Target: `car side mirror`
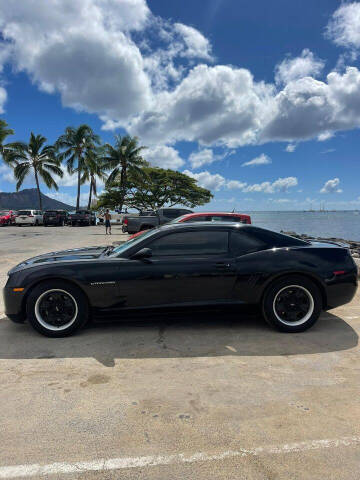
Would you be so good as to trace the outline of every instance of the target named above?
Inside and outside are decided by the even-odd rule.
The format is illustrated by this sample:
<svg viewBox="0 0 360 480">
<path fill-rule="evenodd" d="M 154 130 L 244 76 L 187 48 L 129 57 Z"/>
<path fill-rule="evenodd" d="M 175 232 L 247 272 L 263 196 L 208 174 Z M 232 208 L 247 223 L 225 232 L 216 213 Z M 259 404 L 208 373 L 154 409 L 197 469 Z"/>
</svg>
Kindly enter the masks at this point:
<svg viewBox="0 0 360 480">
<path fill-rule="evenodd" d="M 143 248 L 138 251 L 139 252 L 134 253 L 131 257 L 132 260 L 142 260 L 150 258 L 152 255 L 152 250 L 149 248 Z"/>
</svg>

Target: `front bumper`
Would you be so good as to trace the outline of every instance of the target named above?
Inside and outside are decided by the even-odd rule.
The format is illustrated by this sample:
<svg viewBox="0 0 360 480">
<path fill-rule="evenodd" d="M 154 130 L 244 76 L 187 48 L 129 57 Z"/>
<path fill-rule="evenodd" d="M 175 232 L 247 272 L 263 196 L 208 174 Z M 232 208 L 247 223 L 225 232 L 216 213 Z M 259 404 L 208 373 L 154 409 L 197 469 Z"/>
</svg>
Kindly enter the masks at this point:
<svg viewBox="0 0 360 480">
<path fill-rule="evenodd" d="M 21 323 L 25 321 L 26 317 L 25 309 L 24 300 L 26 293 L 26 289 L 22 292 L 14 292 L 13 287 L 5 286 L 3 290 L 3 295 L 5 307 L 5 315 L 11 320 L 16 323 Z"/>
</svg>

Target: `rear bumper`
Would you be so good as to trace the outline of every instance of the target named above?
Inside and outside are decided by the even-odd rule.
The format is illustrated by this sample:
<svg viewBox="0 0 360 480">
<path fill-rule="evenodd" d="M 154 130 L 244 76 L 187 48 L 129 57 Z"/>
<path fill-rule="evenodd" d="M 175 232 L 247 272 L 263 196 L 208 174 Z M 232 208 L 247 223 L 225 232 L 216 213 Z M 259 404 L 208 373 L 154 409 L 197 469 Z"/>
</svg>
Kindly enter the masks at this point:
<svg viewBox="0 0 360 480">
<path fill-rule="evenodd" d="M 328 282 L 326 286 L 326 294 L 327 302 L 326 309 L 332 309 L 351 302 L 355 295 L 358 287 L 357 275 L 356 273 L 352 273 L 343 276 L 335 281 L 333 282 Z"/>
<path fill-rule="evenodd" d="M 66 223 L 66 221 L 62 219 L 44 219 L 44 225 L 61 225 L 63 222 Z"/>
<path fill-rule="evenodd" d="M 16 219 L 15 224 L 20 224 L 24 225 L 25 224 L 34 225 L 36 223 L 36 219 L 32 218 L 27 218 L 29 219 Z M 38 223 L 42 223 L 42 221 L 38 219 Z"/>
</svg>

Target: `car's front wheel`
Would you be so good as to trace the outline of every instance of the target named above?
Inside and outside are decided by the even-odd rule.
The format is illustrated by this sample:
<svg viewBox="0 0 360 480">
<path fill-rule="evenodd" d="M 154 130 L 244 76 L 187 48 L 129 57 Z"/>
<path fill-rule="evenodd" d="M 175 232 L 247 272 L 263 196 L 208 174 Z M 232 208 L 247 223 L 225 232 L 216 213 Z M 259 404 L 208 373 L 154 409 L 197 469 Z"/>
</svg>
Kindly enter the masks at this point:
<svg viewBox="0 0 360 480">
<path fill-rule="evenodd" d="M 64 337 L 72 334 L 87 323 L 89 316 L 89 312 L 88 303 L 85 295 L 76 285 L 61 281 L 52 281 L 36 285 L 30 293 L 27 300 L 27 317 L 33 328 L 42 334 L 49 337 Z"/>
<path fill-rule="evenodd" d="M 312 326 L 316 322 L 320 315 L 322 310 L 322 297 L 319 289 L 314 282 L 305 277 L 294 275 L 289 275 L 278 280 L 271 284 L 265 293 L 262 306 L 264 318 L 273 327 L 284 332 L 294 333 L 306 330 Z"/>
</svg>

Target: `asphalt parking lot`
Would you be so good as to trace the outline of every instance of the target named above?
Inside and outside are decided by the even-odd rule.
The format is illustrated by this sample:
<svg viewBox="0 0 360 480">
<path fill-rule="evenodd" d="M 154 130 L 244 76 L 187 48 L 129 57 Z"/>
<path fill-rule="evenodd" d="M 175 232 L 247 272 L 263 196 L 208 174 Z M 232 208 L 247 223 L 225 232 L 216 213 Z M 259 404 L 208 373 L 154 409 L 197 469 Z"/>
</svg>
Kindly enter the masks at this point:
<svg viewBox="0 0 360 480">
<path fill-rule="evenodd" d="M 218 479 L 358 479 L 360 475 L 360 361 L 359 339 L 360 325 L 360 298 L 359 293 L 351 304 L 323 314 L 313 329 L 301 334 L 281 334 L 268 328 L 255 311 L 221 310 L 152 316 L 91 327 L 70 338 L 50 339 L 38 335 L 27 324 L 15 325 L 0 314 L 0 478 L 117 479 L 197 479 L 201 480 Z M 104 245 L 127 238 L 114 226 L 112 236 L 105 236 L 103 227 L 75 227 L 12 227 L 0 229 L 0 283 L 4 286 L 7 269 L 25 258 L 49 251 L 88 245 Z"/>
</svg>

